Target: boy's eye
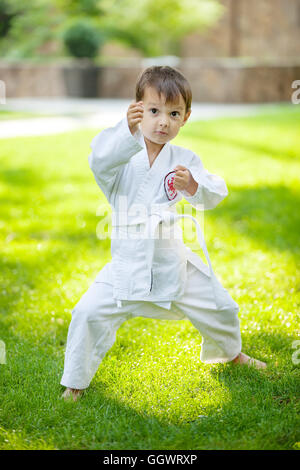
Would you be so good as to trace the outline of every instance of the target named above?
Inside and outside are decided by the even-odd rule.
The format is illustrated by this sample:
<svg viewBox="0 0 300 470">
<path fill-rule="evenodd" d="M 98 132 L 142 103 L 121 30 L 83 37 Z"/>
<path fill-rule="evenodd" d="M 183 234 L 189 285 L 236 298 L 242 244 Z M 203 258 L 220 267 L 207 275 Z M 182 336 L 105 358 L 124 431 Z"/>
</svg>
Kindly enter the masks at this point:
<svg viewBox="0 0 300 470">
<path fill-rule="evenodd" d="M 176 115 L 180 115 L 181 114 L 177 111 L 174 111 L 170 113 L 172 114 L 171 115 L 174 117 L 178 116 Z M 151 108 L 150 110 L 152 114 L 157 114 L 157 110 L 158 112 L 157 108 Z"/>
</svg>

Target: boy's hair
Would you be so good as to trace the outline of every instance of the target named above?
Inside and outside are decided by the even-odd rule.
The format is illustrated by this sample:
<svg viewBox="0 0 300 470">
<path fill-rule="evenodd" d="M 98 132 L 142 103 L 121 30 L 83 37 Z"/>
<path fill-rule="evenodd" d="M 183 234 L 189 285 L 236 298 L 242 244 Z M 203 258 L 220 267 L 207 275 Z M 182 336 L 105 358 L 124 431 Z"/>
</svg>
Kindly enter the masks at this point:
<svg viewBox="0 0 300 470">
<path fill-rule="evenodd" d="M 143 99 L 145 88 L 148 86 L 155 88 L 159 95 L 163 94 L 166 98 L 166 102 L 175 102 L 181 94 L 185 102 L 186 108 L 186 113 L 191 109 L 192 95 L 191 88 L 186 78 L 177 70 L 169 66 L 151 66 L 144 70 L 139 77 L 136 86 L 136 102 L 140 101 Z"/>
</svg>

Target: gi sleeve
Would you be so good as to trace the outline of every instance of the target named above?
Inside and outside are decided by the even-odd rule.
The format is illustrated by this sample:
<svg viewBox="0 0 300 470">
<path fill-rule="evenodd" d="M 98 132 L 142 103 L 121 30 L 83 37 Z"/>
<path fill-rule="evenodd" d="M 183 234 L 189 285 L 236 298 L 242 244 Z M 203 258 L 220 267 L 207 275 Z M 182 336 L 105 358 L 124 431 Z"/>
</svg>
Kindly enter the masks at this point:
<svg viewBox="0 0 300 470">
<path fill-rule="evenodd" d="M 181 192 L 185 199 L 189 202 L 196 208 L 200 210 L 210 210 L 217 206 L 228 194 L 228 190 L 225 181 L 219 176 L 209 173 L 204 167 L 199 157 L 195 154 L 194 154 L 188 168 L 198 185 L 196 192 L 193 196 L 186 191 L 181 191 Z"/>
<path fill-rule="evenodd" d="M 107 197 L 108 197 L 116 179 L 121 170 L 129 161 L 131 157 L 143 149 L 143 136 L 140 130 L 133 136 L 130 131 L 128 124 L 127 117 L 125 117 L 115 126 L 104 130 L 95 136 L 90 145 L 92 151 L 88 157 L 89 165 L 94 175 L 96 181 Z"/>
</svg>

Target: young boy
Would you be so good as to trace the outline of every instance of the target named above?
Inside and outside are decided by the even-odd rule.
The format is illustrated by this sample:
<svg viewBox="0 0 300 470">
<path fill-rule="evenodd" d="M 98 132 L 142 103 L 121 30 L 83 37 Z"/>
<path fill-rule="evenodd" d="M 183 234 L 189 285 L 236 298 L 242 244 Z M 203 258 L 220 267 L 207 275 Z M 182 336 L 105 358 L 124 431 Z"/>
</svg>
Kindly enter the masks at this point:
<svg viewBox="0 0 300 470">
<path fill-rule="evenodd" d="M 197 155 L 191 151 L 169 143 L 176 136 L 191 114 L 192 93 L 188 82 L 180 72 L 168 66 L 154 66 L 147 69 L 140 75 L 136 87 L 136 101 L 129 106 L 126 116 L 114 127 L 100 132 L 92 141 L 89 163 L 97 183 L 107 198 L 113 209 L 111 243 L 112 261 L 104 266 L 92 284 L 73 309 L 68 334 L 63 377 L 60 383 L 67 387 L 62 397 L 76 400 L 89 385 L 103 358 L 115 341 L 117 328 L 126 320 L 135 316 L 166 319 L 189 319 L 202 335 L 200 360 L 207 363 L 231 362 L 265 368 L 266 364 L 241 353 L 241 339 L 238 315 L 239 307 L 219 281 L 213 272 L 203 236 L 195 218 L 188 216 L 196 225 L 198 238 L 207 260 L 208 266 L 183 243 L 181 231 L 175 222 L 179 218 L 187 216 L 177 214 L 175 205 L 183 197 L 195 207 L 201 207 L 205 210 L 212 209 L 227 196 L 228 190 L 223 179 L 208 172 Z M 162 236 L 156 236 L 159 228 Z"/>
</svg>

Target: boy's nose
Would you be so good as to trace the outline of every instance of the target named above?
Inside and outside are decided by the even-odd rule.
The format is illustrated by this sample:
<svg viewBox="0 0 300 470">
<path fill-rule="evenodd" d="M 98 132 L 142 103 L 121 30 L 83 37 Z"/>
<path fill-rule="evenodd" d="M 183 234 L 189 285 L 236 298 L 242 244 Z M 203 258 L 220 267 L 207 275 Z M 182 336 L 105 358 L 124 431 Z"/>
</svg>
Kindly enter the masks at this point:
<svg viewBox="0 0 300 470">
<path fill-rule="evenodd" d="M 160 121 L 160 126 L 163 127 L 167 127 L 168 125 L 168 119 L 163 117 L 162 117 Z"/>
</svg>

